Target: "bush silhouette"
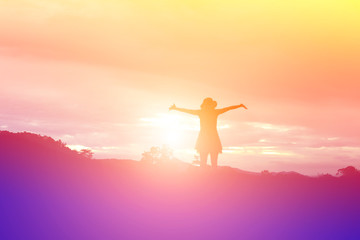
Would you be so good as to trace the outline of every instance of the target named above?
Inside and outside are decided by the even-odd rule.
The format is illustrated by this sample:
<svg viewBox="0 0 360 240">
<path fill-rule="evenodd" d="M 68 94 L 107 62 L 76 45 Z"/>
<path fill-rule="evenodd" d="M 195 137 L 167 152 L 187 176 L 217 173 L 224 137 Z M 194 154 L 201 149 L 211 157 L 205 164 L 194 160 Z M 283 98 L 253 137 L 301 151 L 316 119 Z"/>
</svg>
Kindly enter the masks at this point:
<svg viewBox="0 0 360 240">
<path fill-rule="evenodd" d="M 169 146 L 165 145 L 164 144 L 161 148 L 156 146 L 151 147 L 150 150 L 151 151 L 146 151 L 141 155 L 143 156 L 141 160 L 144 163 L 153 164 L 157 164 L 171 161 L 176 159 L 173 156 L 173 151 Z"/>
<path fill-rule="evenodd" d="M 360 176 L 360 171 L 358 170 L 353 166 L 348 166 L 348 167 L 340 169 L 337 171 L 337 175 L 344 177 L 356 177 Z"/>
</svg>

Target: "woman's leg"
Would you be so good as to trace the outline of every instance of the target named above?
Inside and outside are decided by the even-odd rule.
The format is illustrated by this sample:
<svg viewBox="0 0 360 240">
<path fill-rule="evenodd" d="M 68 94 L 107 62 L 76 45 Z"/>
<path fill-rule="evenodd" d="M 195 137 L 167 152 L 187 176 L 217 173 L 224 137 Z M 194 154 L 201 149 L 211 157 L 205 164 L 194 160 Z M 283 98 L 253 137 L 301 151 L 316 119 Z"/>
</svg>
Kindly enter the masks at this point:
<svg viewBox="0 0 360 240">
<path fill-rule="evenodd" d="M 210 153 L 211 159 L 211 164 L 213 168 L 216 168 L 217 167 L 218 153 L 216 152 L 212 152 L 214 153 Z"/>
<path fill-rule="evenodd" d="M 204 152 L 201 152 L 200 155 L 200 167 L 205 168 L 207 164 L 207 161 L 208 153 Z"/>
</svg>

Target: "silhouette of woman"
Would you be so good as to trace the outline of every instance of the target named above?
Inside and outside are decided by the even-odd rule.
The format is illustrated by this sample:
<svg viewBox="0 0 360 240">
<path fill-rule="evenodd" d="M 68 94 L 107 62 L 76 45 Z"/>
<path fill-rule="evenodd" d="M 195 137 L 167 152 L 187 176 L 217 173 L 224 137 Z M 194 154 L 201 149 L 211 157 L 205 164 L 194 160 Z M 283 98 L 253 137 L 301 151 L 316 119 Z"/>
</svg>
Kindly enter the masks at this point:
<svg viewBox="0 0 360 240">
<path fill-rule="evenodd" d="M 222 147 L 219 136 L 217 130 L 217 117 L 221 114 L 233 109 L 236 109 L 242 107 L 248 109 L 243 104 L 231 106 L 225 108 L 219 109 L 215 109 L 218 103 L 211 98 L 205 98 L 202 103 L 200 110 L 194 110 L 179 108 L 174 104 L 168 110 L 175 110 L 186 113 L 199 116 L 200 120 L 200 130 L 196 144 L 196 149 L 200 155 L 200 167 L 206 167 L 208 155 L 210 154 L 211 158 L 211 163 L 212 167 L 217 167 L 218 154 L 222 152 Z"/>
</svg>

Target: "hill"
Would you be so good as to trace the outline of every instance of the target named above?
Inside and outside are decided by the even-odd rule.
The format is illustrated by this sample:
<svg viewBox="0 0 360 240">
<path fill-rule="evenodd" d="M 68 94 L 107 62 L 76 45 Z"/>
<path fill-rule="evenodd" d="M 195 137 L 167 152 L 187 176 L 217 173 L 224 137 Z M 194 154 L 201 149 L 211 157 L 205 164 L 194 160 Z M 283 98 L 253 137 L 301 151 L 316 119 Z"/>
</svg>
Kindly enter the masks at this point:
<svg viewBox="0 0 360 240">
<path fill-rule="evenodd" d="M 65 144 L 48 137 L 29 133 L 14 133 L 2 131 L 0 135 L 0 180 L 1 202 L 0 206 L 2 222 L 0 239 L 359 239 L 360 235 L 359 221 L 360 215 L 359 171 L 352 166 L 339 170 L 340 177 L 327 175 L 312 178 L 295 173 L 251 173 L 227 167 L 221 167 L 216 170 L 203 170 L 193 166 L 181 163 L 166 163 L 158 165 L 147 165 L 137 161 L 109 159 L 105 160 L 91 159 L 67 148 Z"/>
</svg>

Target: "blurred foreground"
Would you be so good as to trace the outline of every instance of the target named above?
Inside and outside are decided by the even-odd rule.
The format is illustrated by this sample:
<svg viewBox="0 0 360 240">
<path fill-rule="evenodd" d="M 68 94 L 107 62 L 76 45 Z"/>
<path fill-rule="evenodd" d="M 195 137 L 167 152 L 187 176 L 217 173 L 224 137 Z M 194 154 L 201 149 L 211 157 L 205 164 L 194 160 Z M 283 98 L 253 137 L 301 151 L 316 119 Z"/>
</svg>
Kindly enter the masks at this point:
<svg viewBox="0 0 360 240">
<path fill-rule="evenodd" d="M 62 143 L 47 137 L 26 133 L 0 132 L 0 207 L 2 223 L 0 233 L 0 239 L 360 239 L 360 172 L 352 167 L 342 169 L 338 177 L 327 175 L 316 177 L 309 177 L 294 173 L 250 173 L 227 167 L 221 167 L 216 170 L 202 170 L 197 167 L 176 161 L 154 165 L 130 160 L 95 160 L 86 155 L 70 150 Z"/>
</svg>

